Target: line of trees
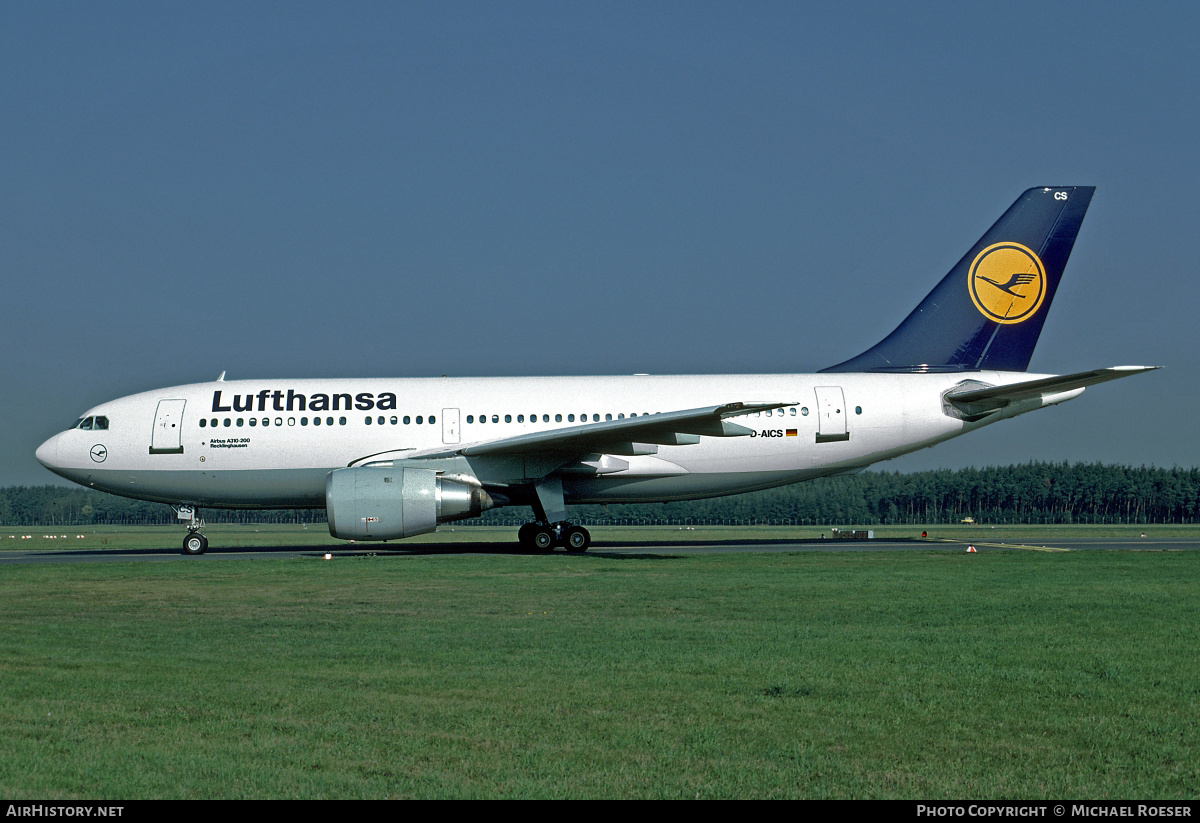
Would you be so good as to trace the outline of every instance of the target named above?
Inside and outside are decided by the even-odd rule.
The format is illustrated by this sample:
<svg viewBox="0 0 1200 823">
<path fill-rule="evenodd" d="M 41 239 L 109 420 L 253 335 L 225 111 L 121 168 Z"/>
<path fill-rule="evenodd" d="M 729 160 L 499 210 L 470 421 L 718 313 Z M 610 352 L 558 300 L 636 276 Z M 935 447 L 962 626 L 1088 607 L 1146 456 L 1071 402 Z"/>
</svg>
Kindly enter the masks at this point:
<svg viewBox="0 0 1200 823">
<path fill-rule="evenodd" d="M 1034 463 L 1013 466 L 918 472 L 865 472 L 852 476 L 822 479 L 761 492 L 680 503 L 568 507 L 571 519 L 588 525 L 657 523 L 685 525 L 716 524 L 870 525 L 955 523 L 969 517 L 980 523 L 1195 523 L 1200 515 L 1200 469 L 1113 466 L 1100 464 Z M 116 524 L 168 524 L 177 522 L 170 506 L 127 499 L 85 488 L 49 486 L 0 488 L 0 526 Z M 240 523 L 324 523 L 324 509 L 246 511 L 205 509 L 202 513 L 209 522 Z M 515 524 L 530 519 L 528 508 L 509 508 L 490 511 L 476 523 Z"/>
<path fill-rule="evenodd" d="M 613 507 L 608 518 L 653 517 L 666 510 L 674 523 L 753 522 L 802 525 L 848 525 L 947 524 L 971 518 L 980 523 L 1025 523 L 1040 524 L 1195 523 L 1200 515 L 1200 469 L 1111 466 L 1099 464 L 1031 463 L 1012 466 L 904 473 L 871 471 L 848 477 L 829 478 L 746 495 L 650 507 L 635 506 Z M 599 507 L 579 507 L 600 524 L 606 513 Z"/>
</svg>

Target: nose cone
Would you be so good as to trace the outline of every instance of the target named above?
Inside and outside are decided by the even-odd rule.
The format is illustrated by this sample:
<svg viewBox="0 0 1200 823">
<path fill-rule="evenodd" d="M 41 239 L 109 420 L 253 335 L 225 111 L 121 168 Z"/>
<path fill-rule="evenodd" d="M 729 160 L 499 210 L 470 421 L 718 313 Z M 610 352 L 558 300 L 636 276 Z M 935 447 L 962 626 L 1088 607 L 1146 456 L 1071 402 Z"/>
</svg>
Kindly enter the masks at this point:
<svg viewBox="0 0 1200 823">
<path fill-rule="evenodd" d="M 39 446 L 35 454 L 37 460 L 48 469 L 57 472 L 60 467 L 58 460 L 58 454 L 60 439 L 61 435 L 55 435 Z"/>
</svg>

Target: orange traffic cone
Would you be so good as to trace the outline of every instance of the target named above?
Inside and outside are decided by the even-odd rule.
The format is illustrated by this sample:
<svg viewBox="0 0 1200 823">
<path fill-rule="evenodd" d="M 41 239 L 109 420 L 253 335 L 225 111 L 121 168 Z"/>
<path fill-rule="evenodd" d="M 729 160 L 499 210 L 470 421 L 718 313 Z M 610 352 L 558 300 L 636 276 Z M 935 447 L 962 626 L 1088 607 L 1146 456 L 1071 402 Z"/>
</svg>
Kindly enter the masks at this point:
<svg viewBox="0 0 1200 823">
<path fill-rule="evenodd" d="M 969 553 L 977 553 L 977 551 L 973 545 L 969 545 L 967 551 Z"/>
</svg>

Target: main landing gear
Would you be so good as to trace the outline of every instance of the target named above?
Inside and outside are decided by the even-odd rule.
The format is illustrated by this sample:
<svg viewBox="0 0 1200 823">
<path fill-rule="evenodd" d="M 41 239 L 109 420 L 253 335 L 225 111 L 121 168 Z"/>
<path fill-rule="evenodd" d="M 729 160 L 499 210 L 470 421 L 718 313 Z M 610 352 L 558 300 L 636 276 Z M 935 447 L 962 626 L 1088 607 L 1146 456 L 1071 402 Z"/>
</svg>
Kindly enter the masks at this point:
<svg viewBox="0 0 1200 823">
<path fill-rule="evenodd" d="M 563 546 L 571 553 L 584 553 L 590 545 L 590 533 L 584 528 L 567 522 L 562 477 L 551 475 L 544 478 L 534 486 L 535 499 L 531 501 L 537 522 L 527 523 L 520 528 L 517 538 L 523 547 L 538 552 L 549 552 L 557 545 Z"/>
<path fill-rule="evenodd" d="M 187 521 L 188 534 L 184 539 L 182 546 L 182 553 L 186 555 L 203 555 L 208 548 L 208 539 L 199 531 L 204 525 L 204 521 L 198 518 L 196 507 L 185 504 L 173 507 L 179 520 Z"/>
<path fill-rule="evenodd" d="M 519 527 L 518 540 L 523 547 L 537 552 L 551 552 L 555 546 L 564 546 L 569 553 L 584 553 L 590 545 L 590 533 L 583 527 L 565 521 L 552 524 L 531 522 Z"/>
</svg>

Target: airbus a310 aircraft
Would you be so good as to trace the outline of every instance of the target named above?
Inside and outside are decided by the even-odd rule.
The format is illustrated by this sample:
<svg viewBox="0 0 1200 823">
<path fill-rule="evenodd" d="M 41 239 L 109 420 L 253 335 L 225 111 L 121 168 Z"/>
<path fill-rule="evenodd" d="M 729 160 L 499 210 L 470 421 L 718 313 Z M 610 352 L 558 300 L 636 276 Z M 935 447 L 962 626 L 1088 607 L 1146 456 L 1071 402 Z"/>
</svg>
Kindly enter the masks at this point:
<svg viewBox="0 0 1200 823">
<path fill-rule="evenodd" d="M 1005 419 L 1077 397 L 1086 386 L 1145 371 L 1152 367 L 1123 366 L 1061 376 L 1027 374 L 1027 367 L 1094 190 L 1090 187 L 1040 187 L 1026 191 L 892 333 L 867 352 L 815 374 L 534 378 L 258 380 L 207 382 L 140 393 L 99 405 L 37 449 L 37 459 L 52 471 L 79 484 L 120 495 L 172 504 L 188 528 L 182 551 L 201 555 L 208 546 L 196 508 L 325 507 L 331 535 L 341 539 L 385 541 L 433 532 L 440 523 L 473 517 L 496 506 L 531 506 L 535 519 L 519 529 L 519 541 L 536 550 L 586 551 L 591 539 L 586 529 L 567 521 L 566 504 L 612 504 L 685 500 L 765 489 L 819 477 L 850 473 Z"/>
</svg>

